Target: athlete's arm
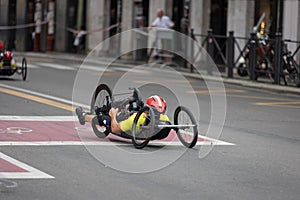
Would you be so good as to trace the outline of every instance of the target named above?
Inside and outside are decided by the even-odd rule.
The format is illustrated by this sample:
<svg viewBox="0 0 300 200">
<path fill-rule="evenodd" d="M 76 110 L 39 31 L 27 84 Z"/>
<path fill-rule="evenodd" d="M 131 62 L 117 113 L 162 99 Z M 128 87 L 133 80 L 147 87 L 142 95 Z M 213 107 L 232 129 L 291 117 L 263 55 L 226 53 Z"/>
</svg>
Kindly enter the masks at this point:
<svg viewBox="0 0 300 200">
<path fill-rule="evenodd" d="M 118 111 L 118 110 L 119 109 L 111 108 L 109 112 L 109 114 L 111 118 L 111 131 L 114 133 L 119 133 L 123 131 L 121 130 L 120 127 L 119 123 L 116 120 L 116 115 Z"/>
</svg>

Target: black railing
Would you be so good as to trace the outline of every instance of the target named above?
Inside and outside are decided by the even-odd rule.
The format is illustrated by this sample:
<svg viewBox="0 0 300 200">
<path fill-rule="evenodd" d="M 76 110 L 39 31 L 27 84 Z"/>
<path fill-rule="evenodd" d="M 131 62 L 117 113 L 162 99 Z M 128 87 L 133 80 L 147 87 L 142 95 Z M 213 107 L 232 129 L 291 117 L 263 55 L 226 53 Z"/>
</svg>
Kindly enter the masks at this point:
<svg viewBox="0 0 300 200">
<path fill-rule="evenodd" d="M 201 46 L 206 48 L 207 52 L 215 63 L 222 74 L 230 78 L 247 77 L 251 80 L 256 81 L 258 80 L 271 82 L 275 84 L 280 84 L 300 86 L 300 69 L 297 61 L 300 57 L 300 41 L 282 40 L 282 33 L 276 33 L 275 39 L 269 39 L 265 37 L 257 37 L 258 33 L 251 33 L 250 38 L 244 37 L 235 37 L 233 31 L 229 32 L 228 36 L 213 35 L 212 30 L 208 30 L 207 35 L 195 34 L 192 28 L 190 36 L 199 43 L 201 42 Z M 190 51 L 195 58 L 200 54 L 201 49 L 194 49 L 194 45 L 190 45 L 191 50 Z M 288 50 L 289 44 L 293 44 L 296 49 L 292 52 Z M 208 74 L 212 75 L 212 68 L 208 65 L 206 69 Z M 191 65 L 191 71 L 193 71 L 193 67 Z"/>
</svg>

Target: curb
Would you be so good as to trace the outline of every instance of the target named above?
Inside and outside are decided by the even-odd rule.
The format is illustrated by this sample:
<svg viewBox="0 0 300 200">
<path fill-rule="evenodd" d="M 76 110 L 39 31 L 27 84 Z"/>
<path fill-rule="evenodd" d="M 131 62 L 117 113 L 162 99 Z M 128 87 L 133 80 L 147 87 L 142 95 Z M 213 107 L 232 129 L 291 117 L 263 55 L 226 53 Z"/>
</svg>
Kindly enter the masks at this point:
<svg viewBox="0 0 300 200">
<path fill-rule="evenodd" d="M 300 95 L 300 88 L 278 85 L 274 85 L 266 83 L 259 83 L 246 80 L 241 80 L 216 77 L 215 76 L 203 75 L 195 73 L 191 73 L 180 71 L 185 76 L 192 78 L 211 81 L 223 82 L 229 84 L 239 85 L 241 86 L 272 91 L 280 93 L 289 93 L 293 94 Z M 82 62 L 84 61 L 90 64 L 102 64 L 107 65 L 111 63 L 116 60 L 110 58 L 106 58 L 94 56 L 90 59 L 85 61 L 87 55 L 81 54 L 70 54 L 54 52 L 48 53 L 21 52 L 15 52 L 14 54 L 17 56 L 40 58 L 44 58 L 57 59 Z M 113 62 L 113 66 L 130 68 L 134 65 L 139 64 L 146 64 L 144 63 L 131 63 L 128 61 L 121 60 L 117 60 L 117 62 Z"/>
</svg>

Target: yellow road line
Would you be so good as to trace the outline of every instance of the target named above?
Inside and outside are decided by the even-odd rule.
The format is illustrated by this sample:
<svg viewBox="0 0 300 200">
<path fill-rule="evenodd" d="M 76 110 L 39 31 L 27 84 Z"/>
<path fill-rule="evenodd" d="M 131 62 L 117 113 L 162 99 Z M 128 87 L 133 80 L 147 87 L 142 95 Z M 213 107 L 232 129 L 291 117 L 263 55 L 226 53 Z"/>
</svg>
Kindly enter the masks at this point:
<svg viewBox="0 0 300 200">
<path fill-rule="evenodd" d="M 300 105 L 300 101 L 295 101 L 297 102 L 260 102 L 254 103 L 252 104 L 266 106 L 281 105 L 293 105 L 297 104 L 295 105 Z"/>
<path fill-rule="evenodd" d="M 300 106 L 286 105 L 272 105 L 275 107 L 288 108 L 299 109 L 300 107 Z"/>
<path fill-rule="evenodd" d="M 23 98 L 31 100 L 37 102 L 49 105 L 55 107 L 70 111 L 74 111 L 74 108 L 72 106 L 65 104 L 61 103 L 51 100 L 45 98 L 39 97 L 32 95 L 21 92 L 16 91 L 0 87 L 0 92 L 1 92 L 12 95 Z"/>
<path fill-rule="evenodd" d="M 258 99 L 267 100 L 271 100 L 286 101 L 290 101 L 289 99 L 281 98 L 266 97 L 258 96 L 241 95 L 230 94 L 227 94 L 228 97 L 244 98 L 247 99 Z"/>
<path fill-rule="evenodd" d="M 290 102 L 292 101 L 288 101 L 286 102 L 260 102 L 252 103 L 253 105 L 262 106 L 272 106 L 277 107 L 292 108 L 300 108 L 300 102 L 300 101 Z M 299 106 L 297 106 L 298 104 Z"/>
<path fill-rule="evenodd" d="M 186 83 L 188 84 L 196 81 L 192 80 L 182 80 L 166 79 L 160 79 L 154 80 L 150 79 L 152 80 L 135 80 L 132 82 L 137 83 L 149 83 L 149 81 L 157 83 Z"/>
<path fill-rule="evenodd" d="M 242 93 L 246 92 L 245 90 L 229 89 L 217 89 L 213 90 L 201 90 L 187 91 L 187 93 L 203 94 L 210 94 L 221 93 L 225 93 L 223 92 L 228 93 L 226 92 L 235 93 Z"/>
<path fill-rule="evenodd" d="M 213 91 L 215 90 L 210 90 L 212 91 L 211 94 L 216 95 L 220 95 L 224 96 L 224 94 L 226 94 L 227 97 L 244 98 L 245 99 L 258 99 L 267 100 L 284 101 L 291 101 L 290 99 L 282 98 L 267 97 L 259 96 L 242 95 L 236 94 L 227 94 L 227 93 L 222 94 L 223 90 L 218 90 L 214 92 Z M 246 92 L 245 90 L 241 90 L 227 89 L 226 92 L 239 93 Z M 196 94 L 209 94 L 211 93 L 207 90 L 196 90 Z M 193 93 L 195 91 L 186 91 L 189 93 Z"/>
<path fill-rule="evenodd" d="M 206 95 L 210 94 L 215 95 L 222 95 L 222 96 L 226 95 L 227 97 L 231 97 L 247 99 L 256 99 L 263 100 L 282 101 L 280 102 L 263 102 L 251 103 L 252 105 L 263 106 L 270 106 L 288 108 L 296 108 L 296 109 L 300 108 L 300 106 L 296 106 L 299 105 L 300 105 L 300 101 L 291 101 L 290 99 L 282 98 L 265 97 L 259 96 L 240 95 L 236 94 L 227 94 L 228 91 L 228 93 L 233 92 L 231 93 L 237 92 L 235 93 L 242 92 L 246 92 L 242 90 L 241 91 L 237 90 L 229 90 L 231 89 L 225 91 L 227 92 L 223 94 L 220 92 L 224 90 L 210 90 L 212 91 L 204 90 L 196 90 L 195 93 L 198 94 L 202 94 Z M 187 91 L 191 93 L 194 91 Z"/>
</svg>

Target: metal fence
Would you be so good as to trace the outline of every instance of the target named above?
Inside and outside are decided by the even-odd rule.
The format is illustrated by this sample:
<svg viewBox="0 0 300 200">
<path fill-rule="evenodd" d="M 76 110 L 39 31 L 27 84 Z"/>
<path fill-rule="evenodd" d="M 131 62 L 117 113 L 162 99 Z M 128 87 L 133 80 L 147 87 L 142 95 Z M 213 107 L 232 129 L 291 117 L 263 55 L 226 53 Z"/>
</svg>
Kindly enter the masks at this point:
<svg viewBox="0 0 300 200">
<path fill-rule="evenodd" d="M 256 33 L 251 33 L 250 38 L 234 36 L 234 31 L 229 32 L 228 36 L 214 35 L 212 30 L 208 30 L 207 35 L 196 34 L 192 29 L 189 35 L 203 47 L 205 47 L 207 52 L 211 57 L 217 66 L 222 75 L 229 78 L 240 78 L 249 79 L 255 81 L 271 82 L 275 84 L 282 84 L 287 85 L 300 86 L 300 71 L 299 67 L 300 49 L 300 41 L 282 40 L 282 33 L 276 33 L 275 38 L 271 39 L 264 37 Z M 198 55 L 196 54 L 202 50 L 199 49 L 194 49 L 194 46 L 190 46 L 193 57 Z M 212 69 L 209 65 L 206 69 L 208 74 L 212 74 Z M 191 71 L 193 71 L 193 67 L 191 65 Z"/>
</svg>

